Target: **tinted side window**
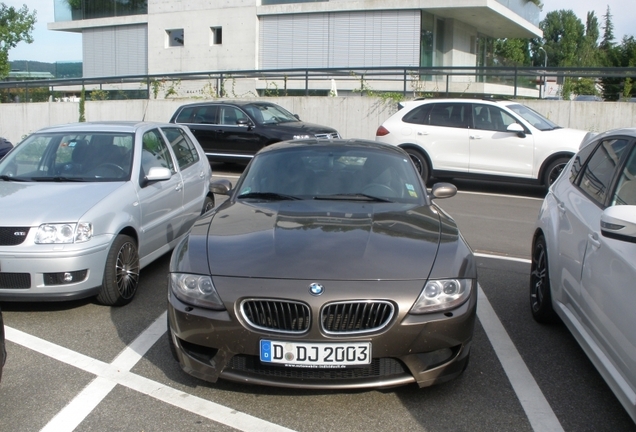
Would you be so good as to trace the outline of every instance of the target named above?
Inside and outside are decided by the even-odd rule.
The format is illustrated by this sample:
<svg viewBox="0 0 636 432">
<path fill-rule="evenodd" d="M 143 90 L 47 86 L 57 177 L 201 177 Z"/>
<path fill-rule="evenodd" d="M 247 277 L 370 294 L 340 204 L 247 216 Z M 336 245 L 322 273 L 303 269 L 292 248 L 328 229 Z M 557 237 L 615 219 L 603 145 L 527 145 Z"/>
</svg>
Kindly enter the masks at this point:
<svg viewBox="0 0 636 432">
<path fill-rule="evenodd" d="M 406 123 L 426 125 L 430 124 L 430 114 L 433 104 L 426 104 L 412 110 L 403 117 L 402 121 Z"/>
<path fill-rule="evenodd" d="M 433 105 L 430 117 L 430 124 L 436 126 L 440 126 L 462 128 L 466 128 L 468 124 L 468 116 L 470 115 L 467 108 L 471 104 L 451 103 L 437 103 Z"/>
<path fill-rule="evenodd" d="M 616 192 L 612 200 L 612 205 L 636 205 L 636 147 L 633 148 L 623 171 L 618 181 Z"/>
<path fill-rule="evenodd" d="M 165 167 L 174 172 L 174 165 L 167 146 L 158 130 L 154 129 L 145 133 L 143 136 L 143 140 L 141 164 L 141 177 L 144 178 L 152 167 Z"/>
<path fill-rule="evenodd" d="M 184 131 L 179 128 L 162 128 L 162 130 L 168 139 L 177 159 L 178 164 L 181 170 L 182 170 L 197 162 L 200 158 L 195 146 Z"/>
<path fill-rule="evenodd" d="M 190 107 L 181 110 L 178 115 L 176 119 L 177 124 L 178 123 L 191 123 L 194 110 L 194 108 Z"/>
<path fill-rule="evenodd" d="M 608 195 L 614 173 L 622 155 L 628 143 L 626 139 L 606 139 L 601 142 L 585 167 L 580 182 L 580 188 L 588 194 L 592 200 L 596 201 L 599 205 L 603 206 Z"/>
<path fill-rule="evenodd" d="M 206 106 L 198 107 L 195 111 L 191 123 L 212 124 L 219 124 L 218 117 L 218 106 L 213 105 L 211 106 Z"/>
<path fill-rule="evenodd" d="M 585 147 L 580 150 L 574 157 L 569 179 L 571 183 L 574 183 L 589 156 L 599 143 L 591 143 Z"/>
<path fill-rule="evenodd" d="M 506 112 L 494 106 L 476 104 L 473 105 L 474 125 L 476 129 L 498 131 L 507 131 L 507 127 L 511 124 L 517 122 L 516 119 Z"/>
<path fill-rule="evenodd" d="M 237 125 L 239 120 L 248 120 L 247 116 L 244 112 L 237 108 L 232 106 L 220 106 L 219 109 L 219 124 L 226 125 Z"/>
</svg>

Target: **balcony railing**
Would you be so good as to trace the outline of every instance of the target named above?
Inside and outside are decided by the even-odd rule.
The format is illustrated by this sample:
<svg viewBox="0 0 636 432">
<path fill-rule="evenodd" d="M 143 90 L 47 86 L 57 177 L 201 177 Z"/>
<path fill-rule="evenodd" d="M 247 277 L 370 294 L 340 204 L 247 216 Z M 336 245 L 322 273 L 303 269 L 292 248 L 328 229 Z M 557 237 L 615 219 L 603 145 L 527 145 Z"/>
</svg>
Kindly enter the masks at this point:
<svg viewBox="0 0 636 432">
<path fill-rule="evenodd" d="M 54 7 L 54 17 L 56 22 L 100 18 L 126 16 L 131 15 L 148 14 L 147 0 L 129 0 L 125 1 L 107 0 L 55 0 Z"/>
</svg>

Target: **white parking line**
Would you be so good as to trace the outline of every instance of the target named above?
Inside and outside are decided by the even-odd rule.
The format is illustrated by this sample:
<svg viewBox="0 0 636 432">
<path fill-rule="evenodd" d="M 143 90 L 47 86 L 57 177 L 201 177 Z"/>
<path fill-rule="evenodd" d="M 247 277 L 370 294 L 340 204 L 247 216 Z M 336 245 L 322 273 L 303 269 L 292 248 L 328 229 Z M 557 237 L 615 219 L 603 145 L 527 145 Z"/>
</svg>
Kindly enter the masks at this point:
<svg viewBox="0 0 636 432">
<path fill-rule="evenodd" d="M 242 431 L 287 432 L 293 431 L 283 427 L 181 391 L 129 372 L 166 331 L 166 311 L 121 353 L 113 362 L 108 364 L 12 328 L 5 325 L 5 339 L 95 375 L 95 379 L 47 424 L 41 431 L 69 432 L 75 429 L 110 392 L 118 384 L 195 414 Z M 480 322 L 535 432 L 562 432 L 563 428 L 497 316 L 481 287 L 479 287 L 477 313 Z M 481 253 L 475 256 L 529 263 L 529 260 Z"/>
<path fill-rule="evenodd" d="M 166 311 L 110 364 L 105 363 L 10 327 L 5 326 L 5 336 L 7 340 L 98 376 L 41 430 L 44 431 L 66 432 L 74 430 L 108 394 L 118 384 L 211 420 L 244 431 L 293 432 L 291 430 L 235 410 L 180 391 L 132 373 L 128 372 L 147 351 L 166 331 Z"/>
<path fill-rule="evenodd" d="M 516 348 L 481 288 L 480 286 L 478 291 L 477 314 L 480 322 L 523 408 L 534 431 L 541 432 L 562 432 L 563 428 L 557 418 Z"/>
</svg>

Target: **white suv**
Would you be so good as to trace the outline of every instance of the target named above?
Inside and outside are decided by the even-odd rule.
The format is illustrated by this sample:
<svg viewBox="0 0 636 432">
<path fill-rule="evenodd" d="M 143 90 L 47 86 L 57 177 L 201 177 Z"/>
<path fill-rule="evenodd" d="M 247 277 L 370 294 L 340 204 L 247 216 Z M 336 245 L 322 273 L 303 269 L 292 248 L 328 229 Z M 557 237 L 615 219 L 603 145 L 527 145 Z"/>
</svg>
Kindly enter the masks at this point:
<svg viewBox="0 0 636 432">
<path fill-rule="evenodd" d="M 472 99 L 431 99 L 400 102 L 400 109 L 380 126 L 376 133 L 376 140 L 401 147 L 409 154 L 425 182 L 431 177 L 449 178 L 462 177 L 496 180 L 525 180 L 548 186 L 556 179 L 567 162 L 578 150 L 589 131 L 562 128 L 526 106 L 516 102 Z"/>
</svg>

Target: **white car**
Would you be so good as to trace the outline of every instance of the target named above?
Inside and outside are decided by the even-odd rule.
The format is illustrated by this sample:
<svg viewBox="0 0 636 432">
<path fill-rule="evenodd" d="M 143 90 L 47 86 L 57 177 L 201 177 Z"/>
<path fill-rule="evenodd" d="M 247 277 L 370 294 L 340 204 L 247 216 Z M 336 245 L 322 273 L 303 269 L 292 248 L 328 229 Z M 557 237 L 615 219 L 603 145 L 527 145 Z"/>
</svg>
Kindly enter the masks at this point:
<svg viewBox="0 0 636 432">
<path fill-rule="evenodd" d="M 203 151 L 187 127 L 171 124 L 140 122 L 109 122 L 105 123 L 82 123 L 45 128 L 27 137 L 0 162 L 0 301 L 41 301 L 66 300 L 95 296 L 101 304 L 122 305 L 131 301 L 137 290 L 140 269 L 173 248 L 192 226 L 199 215 L 213 207 L 214 197 L 210 190 L 211 168 Z"/>
<path fill-rule="evenodd" d="M 632 418 L 636 422 L 636 316 L 634 310 L 636 296 L 636 128 L 610 131 L 599 135 L 583 146 L 551 187 L 542 205 L 533 239 L 530 291 L 531 313 L 538 322 L 549 323 L 562 320 L 567 326 Z"/>
<path fill-rule="evenodd" d="M 401 147 L 409 154 L 426 183 L 430 177 L 447 178 L 459 177 L 509 181 L 514 180 L 528 181 L 548 186 L 556 179 L 565 165 L 578 149 L 588 131 L 562 128 L 526 106 L 516 102 L 473 99 L 430 99 L 409 101 L 400 103 L 400 109 L 377 129 L 376 140 Z"/>
</svg>

